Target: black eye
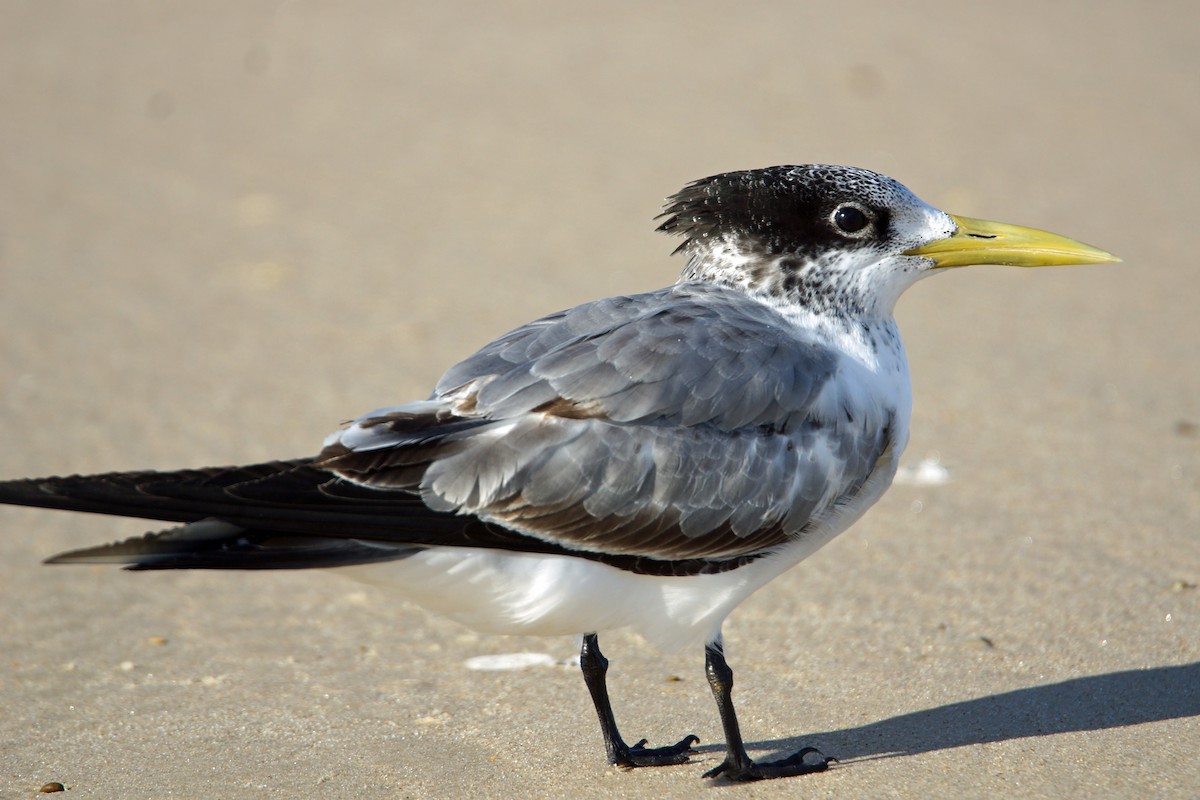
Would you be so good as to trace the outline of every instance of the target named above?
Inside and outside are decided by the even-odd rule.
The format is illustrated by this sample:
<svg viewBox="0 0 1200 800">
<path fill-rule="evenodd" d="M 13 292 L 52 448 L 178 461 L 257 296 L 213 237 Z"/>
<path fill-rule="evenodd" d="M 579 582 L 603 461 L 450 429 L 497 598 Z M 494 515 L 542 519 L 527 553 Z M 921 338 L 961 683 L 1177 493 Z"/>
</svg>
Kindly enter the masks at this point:
<svg viewBox="0 0 1200 800">
<path fill-rule="evenodd" d="M 853 234 L 861 231 L 868 226 L 870 220 L 866 212 L 857 206 L 849 205 L 844 205 L 837 208 L 833 214 L 832 219 L 835 225 L 843 232 Z"/>
</svg>

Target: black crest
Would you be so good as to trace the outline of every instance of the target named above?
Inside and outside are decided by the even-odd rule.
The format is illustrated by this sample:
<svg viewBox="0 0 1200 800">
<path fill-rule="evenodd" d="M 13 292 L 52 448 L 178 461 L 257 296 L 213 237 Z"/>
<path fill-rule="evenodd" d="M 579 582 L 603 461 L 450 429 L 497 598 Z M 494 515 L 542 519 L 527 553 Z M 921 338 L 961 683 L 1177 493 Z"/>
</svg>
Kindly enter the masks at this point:
<svg viewBox="0 0 1200 800">
<path fill-rule="evenodd" d="M 885 236 L 888 222 L 887 201 L 898 186 L 891 179 L 868 170 L 828 165 L 779 166 L 720 174 L 692 182 L 669 199 L 660 218 L 666 218 L 657 230 L 685 238 L 676 252 L 715 238 L 729 237 L 751 243 L 766 254 L 809 253 L 833 246 L 846 246 L 869 237 L 848 238 L 833 225 L 832 216 L 839 206 L 851 202 L 870 211 L 874 236 Z"/>
</svg>

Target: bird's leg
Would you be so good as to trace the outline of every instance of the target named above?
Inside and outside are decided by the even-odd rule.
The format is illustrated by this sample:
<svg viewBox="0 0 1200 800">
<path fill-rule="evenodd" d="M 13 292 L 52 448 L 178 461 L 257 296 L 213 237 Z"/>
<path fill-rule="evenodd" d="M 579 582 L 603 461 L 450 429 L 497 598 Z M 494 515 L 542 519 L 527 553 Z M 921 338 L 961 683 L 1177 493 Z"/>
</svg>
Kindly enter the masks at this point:
<svg viewBox="0 0 1200 800">
<path fill-rule="evenodd" d="M 600 650 L 596 633 L 584 634 L 580 655 L 580 663 L 585 682 L 593 700 L 599 719 L 610 764 L 630 768 L 634 767 L 672 765 L 686 763 L 691 752 L 691 745 L 699 741 L 698 737 L 690 734 L 673 746 L 658 748 L 645 748 L 646 740 L 642 739 L 632 746 L 626 745 L 619 733 L 612 710 L 606 684 L 608 661 Z"/>
<path fill-rule="evenodd" d="M 726 740 L 727 752 L 723 763 L 705 773 L 703 777 L 712 778 L 722 775 L 733 781 L 746 781 L 793 776 L 823 771 L 836 759 L 825 756 L 812 747 L 806 747 L 787 758 L 770 762 L 754 763 L 746 752 L 731 697 L 733 682 L 733 674 L 724 657 L 722 644 L 719 639 L 706 645 L 706 675 L 718 707 Z"/>
</svg>

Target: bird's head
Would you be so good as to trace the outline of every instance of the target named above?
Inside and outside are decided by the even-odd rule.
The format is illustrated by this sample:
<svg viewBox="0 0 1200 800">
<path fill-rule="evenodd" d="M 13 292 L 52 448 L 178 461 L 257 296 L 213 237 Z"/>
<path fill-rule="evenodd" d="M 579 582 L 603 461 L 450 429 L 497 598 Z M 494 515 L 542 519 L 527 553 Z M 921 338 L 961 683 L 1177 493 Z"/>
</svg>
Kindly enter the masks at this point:
<svg viewBox="0 0 1200 800">
<path fill-rule="evenodd" d="M 721 174 L 693 182 L 668 200 L 659 230 L 685 238 L 677 250 L 688 257 L 682 280 L 712 281 L 734 286 L 780 303 L 798 304 L 813 311 L 857 315 L 890 315 L 898 296 L 915 281 L 939 269 L 978 264 L 1041 266 L 1113 262 L 1118 258 L 1095 248 L 1045 231 L 951 215 L 930 206 L 897 181 L 869 170 L 831 165 L 778 166 Z"/>
</svg>

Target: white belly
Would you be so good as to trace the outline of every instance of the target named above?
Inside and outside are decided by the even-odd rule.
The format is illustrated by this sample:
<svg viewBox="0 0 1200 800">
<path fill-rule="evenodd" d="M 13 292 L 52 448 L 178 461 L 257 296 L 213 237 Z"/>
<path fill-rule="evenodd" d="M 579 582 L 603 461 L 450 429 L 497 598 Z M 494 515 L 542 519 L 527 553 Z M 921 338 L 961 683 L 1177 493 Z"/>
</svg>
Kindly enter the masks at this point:
<svg viewBox="0 0 1200 800">
<path fill-rule="evenodd" d="M 889 451 L 855 499 L 833 509 L 800 539 L 745 566 L 721 573 L 679 577 L 636 574 L 587 559 L 476 548 L 432 547 L 400 560 L 337 569 L 339 573 L 385 589 L 482 632 L 527 635 L 562 635 L 630 628 L 666 651 L 717 639 L 724 619 L 736 606 L 764 584 L 806 558 L 852 524 L 887 488 L 895 471 L 895 453 Z"/>
<path fill-rule="evenodd" d="M 684 577 L 662 577 L 635 574 L 586 559 L 473 548 L 439 547 L 424 550 L 402 560 L 337 569 L 341 574 L 385 589 L 482 632 L 503 634 L 550 635 L 604 632 L 628 626 L 668 651 L 715 637 L 726 614 L 763 583 L 757 563 L 719 574 Z"/>
</svg>

